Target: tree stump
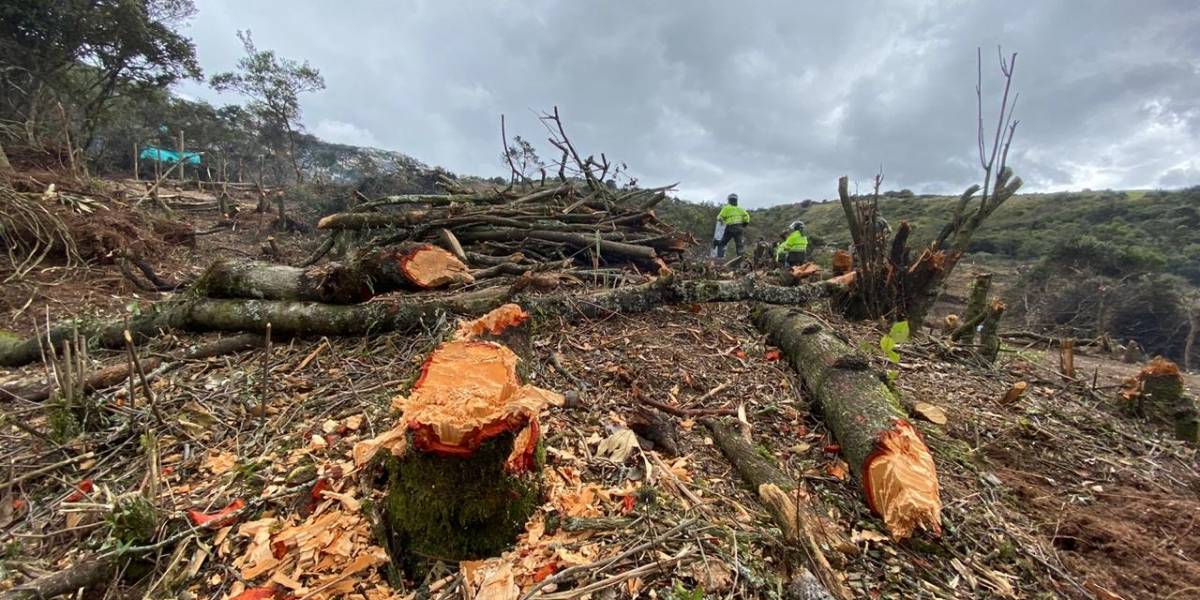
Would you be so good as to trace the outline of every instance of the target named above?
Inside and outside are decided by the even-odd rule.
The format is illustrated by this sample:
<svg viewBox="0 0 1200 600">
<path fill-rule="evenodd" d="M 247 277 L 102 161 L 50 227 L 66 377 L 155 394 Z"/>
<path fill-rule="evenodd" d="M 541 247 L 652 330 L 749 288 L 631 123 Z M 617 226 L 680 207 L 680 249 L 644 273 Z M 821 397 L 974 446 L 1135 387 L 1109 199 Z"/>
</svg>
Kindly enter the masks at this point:
<svg viewBox="0 0 1200 600">
<path fill-rule="evenodd" d="M 1200 443 L 1200 411 L 1194 399 L 1186 394 L 1182 375 L 1175 363 L 1162 357 L 1156 357 L 1134 377 L 1125 381 L 1121 394 L 1123 398 L 1131 403 L 1131 408 L 1137 413 L 1155 420 L 1171 423 L 1177 438 L 1195 444 Z"/>
<path fill-rule="evenodd" d="M 544 462 L 538 413 L 548 405 L 562 405 L 561 395 L 523 383 L 517 354 L 499 339 L 514 341 L 527 335 L 528 314 L 515 305 L 505 305 L 476 321 L 463 324 L 456 339 L 441 344 L 427 359 L 410 394 L 394 401 L 403 413 L 396 428 L 354 449 L 357 463 L 382 446 L 392 450 L 384 465 L 388 474 L 388 490 L 384 512 L 392 556 L 410 572 L 418 571 L 426 560 L 462 561 L 497 555 L 512 544 L 542 500 L 541 468 Z"/>
</svg>

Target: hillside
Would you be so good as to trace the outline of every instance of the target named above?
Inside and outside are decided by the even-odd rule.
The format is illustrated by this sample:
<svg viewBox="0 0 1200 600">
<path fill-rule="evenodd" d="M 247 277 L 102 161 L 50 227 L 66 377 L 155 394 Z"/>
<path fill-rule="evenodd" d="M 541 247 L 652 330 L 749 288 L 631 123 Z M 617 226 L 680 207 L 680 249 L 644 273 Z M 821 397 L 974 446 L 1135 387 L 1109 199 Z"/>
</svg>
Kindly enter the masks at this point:
<svg viewBox="0 0 1200 600">
<path fill-rule="evenodd" d="M 996 211 L 972 241 L 971 251 L 1032 262 L 1048 254 L 1060 243 L 1086 235 L 1142 255 L 1152 269 L 1174 274 L 1200 286 L 1200 186 L 1174 191 L 1131 191 L 1071 192 L 1017 195 Z M 804 220 L 818 248 L 843 248 L 850 244 L 841 205 L 835 201 L 791 204 L 753 210 L 749 239 L 776 239 L 794 220 Z M 926 242 L 936 235 L 958 198 L 949 196 L 881 197 L 881 211 L 893 227 L 905 220 L 913 226 L 915 241 Z M 674 201 L 658 210 L 661 217 L 692 232 L 699 239 L 709 239 L 716 208 L 710 205 Z"/>
</svg>

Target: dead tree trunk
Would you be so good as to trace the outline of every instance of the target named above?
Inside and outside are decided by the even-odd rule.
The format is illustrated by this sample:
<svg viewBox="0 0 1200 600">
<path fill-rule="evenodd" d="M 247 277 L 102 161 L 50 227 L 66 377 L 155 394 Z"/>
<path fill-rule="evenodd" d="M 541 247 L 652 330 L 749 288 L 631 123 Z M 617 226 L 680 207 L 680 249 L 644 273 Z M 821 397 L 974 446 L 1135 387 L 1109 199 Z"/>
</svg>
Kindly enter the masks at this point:
<svg viewBox="0 0 1200 600">
<path fill-rule="evenodd" d="M 534 315 L 561 316 L 569 318 L 600 318 L 622 313 L 640 313 L 663 305 L 715 302 L 753 301 L 771 304 L 803 305 L 845 289 L 828 281 L 791 287 L 769 285 L 752 277 L 735 280 L 686 280 L 668 275 L 645 284 L 583 294 L 523 295 L 497 288 L 442 297 L 401 298 L 354 305 L 335 305 L 311 302 L 234 299 L 191 298 L 154 305 L 128 323 L 136 341 L 150 339 L 165 331 L 180 330 L 195 331 L 264 332 L 269 322 L 275 336 L 351 336 L 384 331 L 417 331 L 423 324 L 444 314 L 481 315 L 511 300 L 521 304 Z M 58 346 L 76 330 L 105 348 L 124 348 L 124 321 L 105 324 L 83 321 L 55 326 L 45 337 Z M 42 360 L 38 340 L 0 332 L 0 366 L 18 366 Z"/>
<path fill-rule="evenodd" d="M 999 324 L 1006 307 L 1005 303 L 999 299 L 994 299 L 987 308 L 984 314 L 980 331 L 980 355 L 989 362 L 993 362 L 997 360 L 1001 344 L 999 332 Z"/>
<path fill-rule="evenodd" d="M 840 445 L 842 453 L 862 484 L 868 505 L 882 517 L 893 537 L 898 539 L 908 537 L 919 527 L 937 533 L 941 531 L 939 485 L 932 456 L 914 427 L 909 423 L 894 394 L 869 367 L 865 359 L 816 320 L 801 313 L 783 308 L 768 308 L 755 311 L 754 322 L 787 357 L 821 407 L 824 419 Z"/>
<path fill-rule="evenodd" d="M 562 404 L 562 395 L 523 383 L 518 370 L 519 355 L 508 345 L 527 346 L 529 315 L 511 303 L 461 327 L 456 338 L 437 347 L 421 368 L 421 374 L 408 396 L 399 400 L 403 413 L 395 427 L 356 450 L 356 460 L 362 460 L 377 447 L 387 445 L 390 452 L 385 465 L 390 478 L 384 511 L 392 555 L 412 572 L 426 558 L 457 561 L 496 555 L 513 544 L 542 499 L 541 465 L 544 461 L 538 415 L 546 406 Z"/>
</svg>

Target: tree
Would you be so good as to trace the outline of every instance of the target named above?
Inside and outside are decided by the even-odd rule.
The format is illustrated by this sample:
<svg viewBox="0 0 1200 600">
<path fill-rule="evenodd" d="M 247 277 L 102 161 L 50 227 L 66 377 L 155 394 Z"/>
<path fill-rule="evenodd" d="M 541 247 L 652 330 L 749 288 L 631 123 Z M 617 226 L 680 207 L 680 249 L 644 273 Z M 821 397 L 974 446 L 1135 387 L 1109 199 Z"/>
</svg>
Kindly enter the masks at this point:
<svg viewBox="0 0 1200 600">
<path fill-rule="evenodd" d="M 306 61 L 302 62 L 277 56 L 274 51 L 257 49 L 248 30 L 237 34 L 247 54 L 237 62 L 237 72 L 224 72 L 213 76 L 209 84 L 218 91 L 235 91 L 251 99 L 248 108 L 261 122 L 263 138 L 273 148 L 286 150 L 298 180 L 303 182 L 303 175 L 296 157 L 296 136 L 302 129 L 299 94 L 324 90 L 325 84 L 320 72 Z"/>
<path fill-rule="evenodd" d="M 0 6 L 0 118 L 25 125 L 26 142 L 37 145 L 41 127 L 47 116 L 65 118 L 87 148 L 115 98 L 128 91 L 152 88 L 162 89 L 183 78 L 201 78 L 193 41 L 174 30 L 196 12 L 192 0 L 63 0 L 49 3 L 38 0 L 8 0 Z M 50 113 L 50 106 L 63 105 L 62 112 Z"/>
<path fill-rule="evenodd" d="M 544 170 L 545 165 L 530 142 L 516 134 L 512 139 L 505 152 L 500 158 L 502 163 L 510 166 L 513 171 L 512 175 L 515 182 L 518 178 L 524 181 L 528 181 L 534 173 Z"/>
</svg>

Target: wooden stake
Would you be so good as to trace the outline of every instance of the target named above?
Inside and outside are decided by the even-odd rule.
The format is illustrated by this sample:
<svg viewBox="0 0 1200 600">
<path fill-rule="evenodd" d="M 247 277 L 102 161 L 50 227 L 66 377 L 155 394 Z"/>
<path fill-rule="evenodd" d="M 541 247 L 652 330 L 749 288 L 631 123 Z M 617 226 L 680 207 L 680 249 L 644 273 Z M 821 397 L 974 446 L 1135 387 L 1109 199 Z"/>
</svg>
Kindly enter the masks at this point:
<svg viewBox="0 0 1200 600">
<path fill-rule="evenodd" d="M 136 142 L 133 145 L 133 151 L 132 158 L 133 156 L 134 176 L 134 180 L 139 182 L 139 161 L 138 146 Z"/>
<path fill-rule="evenodd" d="M 183 155 L 185 150 L 184 135 L 184 131 L 180 130 L 179 134 L 178 153 L 178 162 L 180 169 L 179 179 L 181 183 L 185 181 L 185 169 L 183 165 Z"/>
<path fill-rule="evenodd" d="M 1075 379 L 1074 354 L 1074 340 L 1070 338 L 1063 338 L 1060 343 L 1060 372 L 1068 379 Z"/>
</svg>

